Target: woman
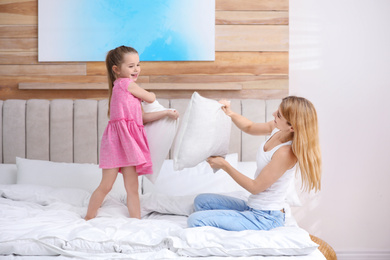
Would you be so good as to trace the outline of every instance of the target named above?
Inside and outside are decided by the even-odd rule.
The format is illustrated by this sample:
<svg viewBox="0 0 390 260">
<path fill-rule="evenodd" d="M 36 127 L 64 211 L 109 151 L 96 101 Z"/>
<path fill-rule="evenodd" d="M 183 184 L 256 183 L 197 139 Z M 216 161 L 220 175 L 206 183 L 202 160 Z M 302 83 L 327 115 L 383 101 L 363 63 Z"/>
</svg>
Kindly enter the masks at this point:
<svg viewBox="0 0 390 260">
<path fill-rule="evenodd" d="M 221 157 L 208 157 L 208 162 L 213 169 L 220 168 L 227 172 L 237 183 L 251 193 L 247 201 L 227 196 L 215 194 L 201 194 L 196 197 L 194 203 L 195 212 L 189 216 L 188 227 L 212 226 L 231 231 L 252 230 L 267 230 L 284 225 L 285 217 L 283 207 L 289 184 L 294 178 L 295 171 L 299 167 L 306 190 L 321 190 L 321 156 L 319 144 L 317 115 L 314 107 L 310 101 L 302 97 L 290 96 L 283 99 L 277 111 L 273 113 L 275 120 L 265 123 L 255 123 L 231 110 L 229 101 L 224 100 L 220 101 L 223 110 L 232 120 L 237 127 L 246 133 L 253 135 L 269 135 L 268 139 L 260 146 L 256 157 L 257 167 L 254 180 L 240 173 Z"/>
</svg>

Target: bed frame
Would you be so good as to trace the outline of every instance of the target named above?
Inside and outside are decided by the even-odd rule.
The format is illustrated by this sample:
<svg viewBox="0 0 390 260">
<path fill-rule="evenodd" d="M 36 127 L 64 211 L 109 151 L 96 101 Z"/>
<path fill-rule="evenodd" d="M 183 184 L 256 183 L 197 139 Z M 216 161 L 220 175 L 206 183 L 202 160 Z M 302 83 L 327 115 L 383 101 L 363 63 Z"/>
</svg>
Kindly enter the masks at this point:
<svg viewBox="0 0 390 260">
<path fill-rule="evenodd" d="M 0 147 L 0 163 L 15 163 L 15 157 L 63 162 L 88 163 L 98 163 L 101 137 L 108 121 L 107 114 L 107 99 L 99 100 L 80 99 L 76 100 L 57 99 L 53 100 L 31 99 L 29 100 L 10 100 L 0 101 Z M 272 114 L 277 108 L 281 100 L 238 100 L 232 100 L 232 109 L 257 122 L 265 122 L 273 119 Z M 255 137 L 241 134 L 238 128 L 233 125 L 230 142 L 230 152 L 239 154 L 240 161 L 254 161 L 258 147 L 265 137 Z M 159 103 L 168 108 L 176 108 L 182 116 L 190 99 L 160 99 Z"/>
<path fill-rule="evenodd" d="M 59 162 L 90 163 L 98 164 L 101 137 L 108 121 L 107 113 L 108 103 L 107 99 L 100 100 L 84 99 L 73 100 L 65 99 L 46 100 L 42 99 L 18 100 L 0 100 L 0 163 L 9 164 L 15 164 L 15 157 Z M 231 102 L 233 110 L 256 122 L 266 122 L 273 119 L 272 113 L 277 109 L 281 101 L 280 99 L 276 100 L 233 99 Z M 259 144 L 266 138 L 244 135 L 233 124 L 231 133 L 230 148 L 230 153 L 238 153 L 240 161 L 254 161 Z M 175 108 L 183 115 L 190 99 L 158 99 L 159 103 L 167 108 Z M 327 259 L 337 259 L 335 252 L 325 241 L 311 235 L 312 240 L 320 245 L 319 249 Z"/>
</svg>

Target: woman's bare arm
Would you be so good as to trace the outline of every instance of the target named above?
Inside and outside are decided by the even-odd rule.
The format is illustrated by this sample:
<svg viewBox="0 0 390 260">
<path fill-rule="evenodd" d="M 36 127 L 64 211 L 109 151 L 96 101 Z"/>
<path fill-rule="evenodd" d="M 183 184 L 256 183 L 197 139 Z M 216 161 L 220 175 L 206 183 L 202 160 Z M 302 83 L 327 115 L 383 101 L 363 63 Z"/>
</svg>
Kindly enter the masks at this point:
<svg viewBox="0 0 390 260">
<path fill-rule="evenodd" d="M 252 179 L 248 177 L 241 173 L 229 164 L 226 160 L 221 157 L 212 157 L 208 158 L 208 162 L 212 168 L 221 168 L 226 172 L 242 187 L 248 191 L 252 194 L 257 194 L 264 191 L 268 188 L 280 178 L 286 171 L 294 166 L 297 160 L 290 146 L 285 146 L 278 149 L 274 154 L 270 163 L 266 166 L 263 169 L 259 175 L 256 179 Z"/>
<path fill-rule="evenodd" d="M 230 103 L 229 101 L 225 100 L 220 100 L 219 103 L 223 104 L 222 109 L 225 113 L 226 115 L 230 116 L 233 122 L 238 128 L 246 133 L 253 135 L 267 135 L 271 134 L 271 133 L 274 128 L 274 122 L 272 121 L 265 123 L 256 123 L 241 115 L 231 110 Z"/>
</svg>

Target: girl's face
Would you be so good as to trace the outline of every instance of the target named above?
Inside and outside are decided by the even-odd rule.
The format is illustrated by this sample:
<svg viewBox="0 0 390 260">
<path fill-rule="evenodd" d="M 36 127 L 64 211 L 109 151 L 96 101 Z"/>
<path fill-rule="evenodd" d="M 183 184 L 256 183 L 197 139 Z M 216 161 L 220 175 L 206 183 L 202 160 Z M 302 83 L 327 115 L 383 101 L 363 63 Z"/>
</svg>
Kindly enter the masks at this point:
<svg viewBox="0 0 390 260">
<path fill-rule="evenodd" d="M 139 56 L 137 53 L 128 53 L 124 55 L 123 59 L 123 63 L 118 66 L 120 67 L 113 65 L 113 69 L 116 74 L 117 78 L 129 78 L 134 80 L 132 81 L 136 81 L 141 71 Z"/>
<path fill-rule="evenodd" d="M 278 110 L 273 113 L 274 119 L 275 117 L 274 121 L 275 127 L 281 130 L 282 131 L 287 131 L 292 132 L 293 130 L 292 126 L 289 123 L 283 116 L 280 111 L 280 107 Z"/>
</svg>

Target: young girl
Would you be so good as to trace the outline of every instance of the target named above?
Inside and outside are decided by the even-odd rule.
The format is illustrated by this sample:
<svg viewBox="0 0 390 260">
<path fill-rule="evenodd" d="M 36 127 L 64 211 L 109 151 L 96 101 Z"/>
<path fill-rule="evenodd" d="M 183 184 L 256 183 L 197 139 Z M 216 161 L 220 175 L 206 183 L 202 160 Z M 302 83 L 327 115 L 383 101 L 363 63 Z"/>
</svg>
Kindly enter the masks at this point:
<svg viewBox="0 0 390 260">
<path fill-rule="evenodd" d="M 88 220 L 94 218 L 104 199 L 111 189 L 116 179 L 118 172 L 122 172 L 127 196 L 127 205 L 130 217 L 135 218 L 140 218 L 140 204 L 138 190 L 138 175 L 152 174 L 152 164 L 147 140 L 143 124 L 160 119 L 167 116 L 173 119 L 178 119 L 178 111 L 168 110 L 150 113 L 144 113 L 141 104 L 141 100 L 150 103 L 155 101 L 156 97 L 154 93 L 149 92 L 138 86 L 135 82 L 138 78 L 141 70 L 140 65 L 139 56 L 136 50 L 130 47 L 124 46 L 120 46 L 108 52 L 106 59 L 106 66 L 108 75 L 109 87 L 109 105 L 108 114 L 110 119 L 101 140 L 100 157 L 100 168 L 102 168 L 102 179 L 100 184 L 91 196 L 87 213 L 84 219 Z"/>
<path fill-rule="evenodd" d="M 254 180 L 240 173 L 221 157 L 211 157 L 207 160 L 212 168 L 221 168 L 225 171 L 241 186 L 251 193 L 247 201 L 216 194 L 202 194 L 196 197 L 194 204 L 195 212 L 188 218 L 188 227 L 212 226 L 227 230 L 237 231 L 246 230 L 267 230 L 284 225 L 285 217 L 283 207 L 289 184 L 293 180 L 296 168 L 300 168 L 303 182 L 308 190 L 319 190 L 321 185 L 321 156 L 318 136 L 317 113 L 311 102 L 301 97 L 290 96 L 283 99 L 278 109 L 273 115 L 275 120 L 265 123 L 255 123 L 231 110 L 230 103 L 224 100 L 220 101 L 223 105 L 222 109 L 242 131 L 252 135 L 271 135 L 259 148 L 256 159 L 257 167 Z"/>
</svg>

